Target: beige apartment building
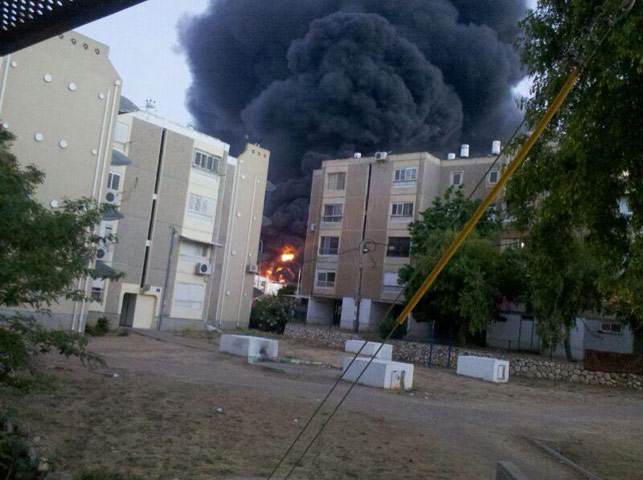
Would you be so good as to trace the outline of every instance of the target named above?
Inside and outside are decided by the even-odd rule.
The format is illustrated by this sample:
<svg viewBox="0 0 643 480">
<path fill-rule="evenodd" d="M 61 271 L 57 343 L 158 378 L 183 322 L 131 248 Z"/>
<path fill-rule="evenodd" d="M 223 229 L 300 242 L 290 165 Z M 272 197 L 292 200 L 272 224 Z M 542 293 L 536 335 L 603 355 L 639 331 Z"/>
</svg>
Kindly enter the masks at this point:
<svg viewBox="0 0 643 480">
<path fill-rule="evenodd" d="M 448 159 L 440 159 L 427 152 L 389 155 L 380 151 L 373 157 L 362 157 L 358 153 L 352 158 L 324 161 L 321 169 L 314 171 L 312 186 L 301 288 L 302 294 L 309 297 L 307 322 L 314 324 L 334 324 L 346 329 L 353 329 L 358 323 L 361 330 L 372 329 L 395 301 L 402 288 L 398 284 L 398 270 L 410 261 L 410 235 L 407 224 L 420 218 L 420 212 L 429 207 L 435 197 L 443 195 L 449 187 L 460 187 L 465 195 L 469 195 L 479 180 L 484 177 L 483 185 L 475 192 L 475 198 L 483 198 L 499 179 L 501 167 L 500 163 L 485 175 L 500 149 L 500 141 L 492 144 L 493 155 L 473 158 L 468 157 L 469 145 L 463 145 L 459 157 L 449 153 Z M 426 328 L 413 322 L 413 328 Z"/>
<path fill-rule="evenodd" d="M 37 190 L 37 198 L 51 209 L 59 208 L 64 198 L 88 197 L 98 200 L 104 197 L 107 186 L 107 175 L 112 157 L 112 140 L 119 105 L 121 78 L 109 60 L 109 47 L 75 32 L 68 32 L 4 57 L 0 57 L 0 121 L 4 127 L 16 135 L 12 151 L 23 165 L 34 164 L 46 174 L 45 181 Z M 41 318 L 53 327 L 77 328 L 88 307 L 85 303 L 61 300 L 59 304 L 51 305 L 52 314 Z M 91 289 L 91 278 L 79 279 L 79 288 Z"/>
<path fill-rule="evenodd" d="M 167 329 L 202 327 L 207 324 L 219 326 L 247 326 L 251 309 L 253 282 L 256 265 L 269 158 L 269 152 L 256 145 L 248 145 L 238 158 L 230 157 L 228 144 L 190 128 L 163 119 L 149 112 L 136 111 L 120 114 L 115 127 L 114 147 L 123 164 L 109 169 L 107 196 L 103 200 L 117 204 L 122 218 L 103 222 L 101 229 L 117 235 L 118 243 L 104 246 L 98 253 L 105 265 L 126 275 L 119 281 L 94 280 L 90 318 L 105 316 L 115 325 Z"/>
</svg>

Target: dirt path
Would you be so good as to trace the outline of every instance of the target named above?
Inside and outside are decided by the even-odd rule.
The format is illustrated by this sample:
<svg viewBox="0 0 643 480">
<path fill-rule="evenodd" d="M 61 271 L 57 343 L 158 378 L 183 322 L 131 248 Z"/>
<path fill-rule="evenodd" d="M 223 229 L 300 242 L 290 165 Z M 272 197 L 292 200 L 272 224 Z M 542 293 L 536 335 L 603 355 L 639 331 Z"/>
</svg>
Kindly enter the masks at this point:
<svg viewBox="0 0 643 480">
<path fill-rule="evenodd" d="M 57 390 L 7 398 L 20 420 L 39 440 L 40 447 L 57 462 L 60 471 L 71 471 L 87 465 L 102 465 L 140 474 L 145 478 L 230 478 L 234 476 L 266 476 L 340 372 L 335 369 L 312 366 L 280 364 L 283 373 L 217 352 L 217 344 L 198 339 L 166 336 L 163 342 L 133 334 L 126 337 L 105 337 L 92 340 L 91 348 L 106 357 L 108 367 L 91 372 L 75 362 L 49 356 L 46 367 L 59 379 Z M 532 478 L 578 479 L 570 469 L 557 463 L 530 443 L 529 437 L 553 439 L 557 448 L 605 478 L 643 478 L 640 448 L 643 435 L 643 399 L 636 393 L 582 385 L 517 379 L 505 385 L 494 385 L 454 375 L 453 370 L 418 368 L 415 375 L 415 390 L 409 393 L 395 393 L 357 386 L 297 471 L 297 478 L 333 479 L 344 478 L 380 479 L 491 479 L 497 460 L 512 460 Z M 304 347 L 282 340 L 279 354 L 340 365 L 342 352 Z M 348 384 L 341 384 L 334 401 L 346 390 Z M 334 400 L 319 419 L 323 422 Z"/>
</svg>

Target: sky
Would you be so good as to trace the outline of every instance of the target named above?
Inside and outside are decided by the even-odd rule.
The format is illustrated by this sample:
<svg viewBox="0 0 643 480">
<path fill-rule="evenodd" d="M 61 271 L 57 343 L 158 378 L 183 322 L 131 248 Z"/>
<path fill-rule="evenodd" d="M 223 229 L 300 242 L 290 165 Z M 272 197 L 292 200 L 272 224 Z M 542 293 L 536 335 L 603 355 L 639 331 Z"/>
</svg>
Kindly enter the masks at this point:
<svg viewBox="0 0 643 480">
<path fill-rule="evenodd" d="M 148 0 L 140 4 L 76 29 L 81 33 L 110 46 L 110 60 L 123 79 L 123 94 L 143 109 L 146 99 L 155 99 L 158 114 L 170 120 L 186 125 L 192 122 L 192 117 L 185 104 L 185 92 L 191 82 L 191 75 L 184 55 L 180 49 L 176 25 L 181 16 L 198 14 L 206 10 L 210 0 L 177 1 L 173 0 Z M 526 80 L 519 85 L 517 92 L 522 95 L 527 95 L 530 83 Z M 528 0 L 528 5 L 532 8 L 537 0 Z"/>
</svg>

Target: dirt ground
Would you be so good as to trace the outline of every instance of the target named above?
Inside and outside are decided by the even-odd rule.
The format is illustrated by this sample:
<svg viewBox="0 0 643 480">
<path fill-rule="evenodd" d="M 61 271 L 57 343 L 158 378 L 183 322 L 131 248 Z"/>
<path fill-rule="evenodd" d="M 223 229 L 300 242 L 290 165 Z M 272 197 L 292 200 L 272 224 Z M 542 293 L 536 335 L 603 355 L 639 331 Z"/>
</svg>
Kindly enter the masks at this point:
<svg viewBox="0 0 643 480">
<path fill-rule="evenodd" d="M 244 359 L 218 353 L 217 341 L 161 333 L 159 340 L 133 333 L 125 337 L 110 336 L 91 339 L 90 349 L 105 356 L 107 366 L 91 370 L 75 361 L 51 355 L 43 360 L 47 373 L 54 378 L 53 388 L 27 393 L 8 390 L 1 392 L 19 424 L 29 431 L 40 453 L 52 459 L 57 466 L 56 478 L 68 478 L 70 473 L 89 466 L 134 473 L 146 478 L 179 479 L 266 477 L 340 373 L 338 369 L 318 365 L 250 364 Z M 511 460 L 532 479 L 577 479 L 579 475 L 536 447 L 530 438 L 548 439 L 549 445 L 603 478 L 643 479 L 643 396 L 637 392 L 550 381 L 512 378 L 508 384 L 496 385 L 455 375 L 453 370 L 416 367 L 414 391 L 398 393 L 357 386 L 291 478 L 303 479 L 492 479 L 497 460 Z M 333 365 L 340 365 L 343 352 L 299 346 L 292 341 L 280 339 L 280 354 Z M 342 383 L 314 426 L 323 422 L 349 384 Z M 295 458 L 293 454 L 274 478 L 282 478 Z M 293 450 L 300 453 L 304 443 Z"/>
</svg>

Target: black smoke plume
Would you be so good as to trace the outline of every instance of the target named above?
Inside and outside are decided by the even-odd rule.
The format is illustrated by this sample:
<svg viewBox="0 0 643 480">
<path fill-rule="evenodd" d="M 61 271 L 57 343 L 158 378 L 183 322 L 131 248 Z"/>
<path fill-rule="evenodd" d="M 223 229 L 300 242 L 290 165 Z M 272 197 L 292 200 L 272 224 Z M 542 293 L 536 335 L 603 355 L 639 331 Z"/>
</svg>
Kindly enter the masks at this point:
<svg viewBox="0 0 643 480">
<path fill-rule="evenodd" d="M 325 159 L 350 156 L 356 151 L 371 154 L 378 149 L 397 152 L 421 150 L 442 154 L 455 149 L 460 142 L 471 144 L 473 152 L 488 153 L 491 139 L 505 139 L 521 117 L 512 95 L 512 88 L 524 75 L 512 44 L 518 33 L 517 22 L 525 12 L 524 0 L 212 0 L 209 9 L 202 15 L 183 20 L 178 27 L 193 75 L 193 83 L 188 93 L 188 105 L 199 129 L 230 142 L 235 154 L 248 138 L 271 149 L 270 178 L 279 188 L 268 197 L 266 213 L 274 222 L 264 229 L 264 245 L 276 253 L 285 243 L 299 248 L 305 235 L 311 172 Z"/>
</svg>

